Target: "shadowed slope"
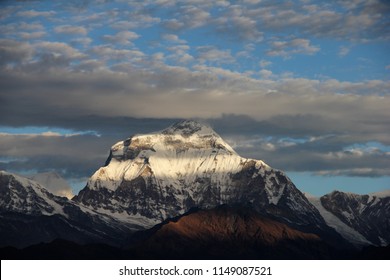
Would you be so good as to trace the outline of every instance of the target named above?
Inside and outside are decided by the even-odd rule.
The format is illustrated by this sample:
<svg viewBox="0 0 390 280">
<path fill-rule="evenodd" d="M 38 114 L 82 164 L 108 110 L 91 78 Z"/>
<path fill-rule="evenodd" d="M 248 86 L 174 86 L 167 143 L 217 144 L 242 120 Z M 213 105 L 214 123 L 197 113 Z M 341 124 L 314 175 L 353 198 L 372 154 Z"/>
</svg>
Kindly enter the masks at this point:
<svg viewBox="0 0 390 280">
<path fill-rule="evenodd" d="M 200 210 L 182 216 L 175 220 L 168 221 L 143 233 L 150 236 L 134 248 L 136 255 L 140 255 L 141 258 L 174 259 L 180 258 L 189 259 L 203 258 L 214 259 L 255 259 L 259 258 L 272 259 L 325 259 L 333 257 L 334 250 L 322 241 L 317 235 L 305 233 L 293 229 L 286 225 L 262 216 L 249 208 L 221 206 L 210 210 Z"/>
</svg>

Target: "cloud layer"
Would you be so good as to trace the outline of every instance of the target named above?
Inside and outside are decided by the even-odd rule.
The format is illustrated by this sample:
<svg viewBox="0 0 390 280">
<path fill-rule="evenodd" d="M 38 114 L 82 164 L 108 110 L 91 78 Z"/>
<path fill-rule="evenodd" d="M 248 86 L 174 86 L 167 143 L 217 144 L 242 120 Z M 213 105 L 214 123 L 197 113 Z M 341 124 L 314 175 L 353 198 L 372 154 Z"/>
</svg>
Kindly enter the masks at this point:
<svg viewBox="0 0 390 280">
<path fill-rule="evenodd" d="M 161 129 L 179 118 L 199 118 L 209 123 L 243 155 L 263 159 L 278 168 L 289 171 L 307 171 L 324 175 L 368 176 L 390 176 L 389 162 L 390 130 L 390 98 L 389 63 L 385 47 L 390 40 L 388 30 L 390 5 L 385 1 L 334 1 L 327 3 L 320 1 L 194 1 L 163 0 L 158 1 L 84 1 L 82 6 L 75 1 L 0 3 L 0 127 L 56 127 L 82 131 L 95 131 L 96 134 L 54 135 L 50 134 L 0 134 L 0 169 L 45 171 L 55 169 L 72 178 L 87 177 L 103 163 L 112 144 L 133 134 Z"/>
</svg>

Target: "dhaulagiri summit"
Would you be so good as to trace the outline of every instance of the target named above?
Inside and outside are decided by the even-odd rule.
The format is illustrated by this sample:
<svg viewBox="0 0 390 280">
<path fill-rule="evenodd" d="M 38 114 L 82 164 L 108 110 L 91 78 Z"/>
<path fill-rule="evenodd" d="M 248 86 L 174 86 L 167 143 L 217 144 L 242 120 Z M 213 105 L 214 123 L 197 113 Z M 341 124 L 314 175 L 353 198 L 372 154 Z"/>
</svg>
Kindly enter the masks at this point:
<svg viewBox="0 0 390 280">
<path fill-rule="evenodd" d="M 272 168 L 260 160 L 244 158 L 239 155 L 209 126 L 193 120 L 184 120 L 156 133 L 136 135 L 115 144 L 111 147 L 110 154 L 105 166 L 98 169 L 92 176 L 85 187 L 73 200 L 100 213 L 110 213 L 123 222 L 138 223 L 146 228 L 170 218 L 180 215 L 194 207 L 209 209 L 224 204 L 249 206 L 261 213 L 287 223 L 297 225 L 301 228 L 320 229 L 326 225 L 318 211 L 296 187 L 283 172 Z"/>
</svg>

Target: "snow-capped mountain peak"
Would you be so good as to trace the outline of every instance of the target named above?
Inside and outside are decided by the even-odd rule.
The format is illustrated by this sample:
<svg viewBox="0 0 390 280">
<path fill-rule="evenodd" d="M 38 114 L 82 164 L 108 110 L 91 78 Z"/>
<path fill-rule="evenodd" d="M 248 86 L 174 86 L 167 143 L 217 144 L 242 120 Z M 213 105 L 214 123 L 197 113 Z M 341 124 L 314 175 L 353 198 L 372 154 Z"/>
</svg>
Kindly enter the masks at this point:
<svg viewBox="0 0 390 280">
<path fill-rule="evenodd" d="M 65 198 L 57 197 L 52 194 L 41 185 L 39 183 L 27 178 L 4 171 L 0 171 L 0 190 L 3 199 L 0 202 L 0 211 L 12 211 L 20 213 L 51 215 L 58 214 L 65 215 L 60 204 L 68 200 Z"/>
<path fill-rule="evenodd" d="M 385 191 L 378 193 L 367 194 L 363 195 L 338 191 L 334 191 L 319 198 L 309 198 L 309 200 L 319 211 L 328 225 L 336 229 L 342 235 L 353 243 L 358 245 L 371 244 L 386 246 L 390 243 L 389 233 L 390 229 L 390 214 L 390 200 L 389 191 Z"/>
<path fill-rule="evenodd" d="M 236 154 L 236 152 L 210 127 L 195 121 L 181 121 L 160 132 L 140 135 L 135 135 L 123 141 L 117 143 L 111 147 L 111 154 L 107 164 L 109 164 L 112 158 L 120 161 L 127 160 L 133 160 L 138 157 L 147 158 L 151 156 L 167 156 L 173 151 L 179 153 L 198 150 L 209 150 L 214 153 L 218 152 L 221 153 Z"/>
<path fill-rule="evenodd" d="M 151 224 L 182 214 L 192 207 L 210 208 L 223 204 L 253 204 L 256 210 L 274 212 L 276 206 L 280 207 L 279 211 L 287 211 L 286 220 L 292 221 L 297 218 L 300 224 L 308 224 L 318 218 L 322 220 L 317 211 L 296 188 L 283 172 L 273 169 L 262 161 L 240 157 L 211 127 L 195 121 L 181 121 L 160 132 L 133 136 L 112 146 L 110 156 L 105 166 L 96 171 L 85 188 L 73 199 L 99 212 L 105 212 L 115 213 L 116 217 L 148 218 Z M 292 211 L 296 213 L 291 216 Z"/>
</svg>

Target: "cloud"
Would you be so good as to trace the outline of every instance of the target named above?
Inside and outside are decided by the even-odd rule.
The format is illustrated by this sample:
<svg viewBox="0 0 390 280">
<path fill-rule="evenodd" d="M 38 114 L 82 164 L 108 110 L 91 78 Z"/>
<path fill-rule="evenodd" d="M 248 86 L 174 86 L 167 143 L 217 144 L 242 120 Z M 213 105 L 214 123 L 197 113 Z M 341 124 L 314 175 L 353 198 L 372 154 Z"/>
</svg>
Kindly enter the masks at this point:
<svg viewBox="0 0 390 280">
<path fill-rule="evenodd" d="M 221 64 L 230 63 L 234 63 L 235 61 L 234 57 L 231 54 L 230 50 L 220 50 L 213 46 L 201 46 L 197 48 L 198 55 L 197 57 L 201 63 L 214 63 Z"/>
<path fill-rule="evenodd" d="M 27 40 L 34 39 L 38 39 L 43 37 L 47 35 L 47 33 L 42 31 L 38 31 L 36 32 L 20 32 L 19 35 L 22 39 Z"/>
<path fill-rule="evenodd" d="M 30 59 L 34 53 L 34 49 L 30 44 L 21 42 L 15 40 L 7 39 L 0 39 L 0 65 L 5 65 L 8 63 L 17 64 L 21 64 Z"/>
<path fill-rule="evenodd" d="M 241 40 L 249 40 L 259 42 L 263 40 L 263 32 L 259 31 L 258 26 L 258 22 L 256 19 L 246 15 L 243 7 L 236 5 L 230 6 L 224 14 L 216 18 L 213 22 L 218 33 L 231 38 Z"/>
<path fill-rule="evenodd" d="M 81 26 L 63 25 L 61 25 L 54 28 L 54 29 L 56 33 L 70 34 L 75 35 L 86 35 L 87 33 L 87 29 Z"/>
<path fill-rule="evenodd" d="M 183 44 L 188 43 L 184 40 L 180 39 L 177 35 L 173 34 L 164 34 L 162 37 L 163 39 L 173 43 L 175 43 Z"/>
<path fill-rule="evenodd" d="M 183 23 L 176 19 L 166 19 L 168 20 L 164 20 L 163 26 L 168 29 L 175 30 L 182 29 L 180 28 L 184 27 L 184 23 Z"/>
<path fill-rule="evenodd" d="M 106 45 L 97 45 L 99 46 L 92 47 L 90 50 L 91 53 L 97 55 L 97 56 L 100 60 L 107 61 L 111 61 L 115 60 L 120 61 L 130 61 L 139 60 L 143 58 L 144 57 L 144 53 L 138 50 L 120 49 L 116 49 Z"/>
<path fill-rule="evenodd" d="M 137 33 L 130 31 L 121 31 L 113 35 L 104 35 L 103 38 L 105 40 L 112 43 L 126 45 L 131 45 L 133 44 L 132 41 L 139 38 L 140 37 Z"/>
<path fill-rule="evenodd" d="M 220 68 L 197 65 L 191 71 L 183 67 L 172 67 L 161 64 L 153 66 L 153 71 L 131 67 L 121 70 L 118 64 L 117 72 L 106 68 L 101 71 L 82 73 L 59 72 L 55 73 L 32 73 L 27 76 L 2 72 L 0 84 L 2 89 L 0 96 L 2 103 L 0 114 L 1 123 L 5 125 L 18 123 L 30 126 L 35 120 L 43 124 L 51 119 L 65 119 L 70 115 L 77 117 L 92 115 L 98 115 L 108 117 L 145 117 L 166 118 L 217 117 L 224 113 L 249 115 L 256 120 L 269 120 L 276 129 L 282 127 L 286 132 L 294 134 L 311 132 L 316 135 L 326 133 L 341 133 L 352 130 L 357 136 L 380 141 L 388 141 L 389 100 L 385 95 L 389 93 L 390 83 L 385 81 L 368 81 L 356 83 L 333 80 L 322 81 L 306 79 L 290 78 L 279 80 L 262 79 L 258 80 L 241 73 Z M 134 53 L 129 50 L 114 50 L 107 48 L 99 48 L 100 55 L 111 57 L 116 54 L 118 60 L 138 58 L 143 59 L 142 53 Z M 98 66 L 101 61 L 85 60 L 85 71 L 88 64 Z M 289 117 L 279 118 L 280 113 Z M 306 120 L 297 116 L 309 116 Z M 35 112 L 45 112 L 44 116 Z"/>
<path fill-rule="evenodd" d="M 341 46 L 338 54 L 340 57 L 344 57 L 345 56 L 350 52 L 350 48 L 343 46 Z"/>
<path fill-rule="evenodd" d="M 51 55 L 58 56 L 63 56 L 72 59 L 85 57 L 85 54 L 82 53 L 78 50 L 65 43 L 61 42 L 52 42 L 42 41 L 44 42 L 39 42 L 35 44 L 34 43 L 34 47 L 38 48 L 38 52 L 46 53 L 50 53 Z"/>
<path fill-rule="evenodd" d="M 83 38 L 76 38 L 71 40 L 70 42 L 72 45 L 72 46 L 76 45 L 80 45 L 84 47 L 85 47 L 89 46 L 92 42 L 93 40 L 91 38 L 85 37 L 81 37 Z"/>
<path fill-rule="evenodd" d="M 164 22 L 164 26 L 169 29 L 173 30 L 186 29 L 192 29 L 201 27 L 207 24 L 210 18 L 210 13 L 196 6 L 190 5 L 180 5 L 177 9 L 174 18 L 165 20 Z"/>
<path fill-rule="evenodd" d="M 4 157 L 11 158 L 6 162 L 0 162 L 0 169 L 45 172 L 51 170 L 61 170 L 66 177 L 83 177 L 87 174 L 91 175 L 99 166 L 103 165 L 106 157 L 108 156 L 109 148 L 114 141 L 111 139 L 99 139 L 95 136 L 85 135 L 81 135 L 70 137 L 61 136 L 35 135 L 6 135 L 0 136 L 1 149 L 0 147 L 0 154 Z"/>
<path fill-rule="evenodd" d="M 368 177 L 389 176 L 390 170 L 388 167 L 390 162 L 390 156 L 389 152 L 376 148 L 364 148 L 364 146 L 371 147 L 368 138 L 364 139 L 360 137 L 356 137 L 356 132 L 341 134 L 328 134 L 324 131 L 319 137 L 308 137 L 309 131 L 301 131 L 294 135 L 286 132 L 291 128 L 285 124 L 281 124 L 276 128 L 273 120 L 259 122 L 253 121 L 249 121 L 245 118 L 241 116 L 225 116 L 222 118 L 212 120 L 215 128 L 228 126 L 224 129 L 229 130 L 229 124 L 233 123 L 233 130 L 226 134 L 225 138 L 239 154 L 248 157 L 259 158 L 276 168 L 291 172 L 311 172 L 318 175 L 337 176 L 359 176 Z M 361 141 L 361 147 L 351 149 L 349 145 Z M 298 127 L 301 125 L 302 121 L 290 121 Z M 308 122 L 313 116 L 301 117 L 303 121 L 304 118 Z M 286 118 L 293 118 L 293 116 L 286 116 Z"/>
<path fill-rule="evenodd" d="M 264 69 L 263 69 L 259 71 L 260 76 L 265 79 L 269 79 L 273 74 L 272 71 Z"/>
<path fill-rule="evenodd" d="M 386 19 L 390 6 L 383 1 L 378 1 L 374 0 L 356 3 L 354 7 L 346 7 L 323 4 L 302 5 L 298 2 L 272 3 L 268 1 L 268 5 L 247 11 L 247 16 L 260 19 L 263 28 L 272 31 L 298 31 L 302 34 L 319 38 L 334 38 L 355 41 L 368 41 L 386 38 Z"/>
<path fill-rule="evenodd" d="M 68 183 L 63 178 L 59 176 L 59 174 L 54 171 L 55 172 L 48 172 L 40 173 L 32 175 L 28 175 L 27 177 L 41 184 L 48 190 L 52 193 L 56 195 L 66 197 L 70 200 L 74 195 L 72 189 Z"/>
<path fill-rule="evenodd" d="M 320 48 L 315 46 L 311 45 L 310 40 L 306 39 L 304 39 L 296 38 L 289 41 L 274 41 L 270 43 L 271 47 L 271 49 L 267 51 L 267 55 L 272 56 L 281 56 L 287 58 L 294 54 L 299 54 L 312 55 L 316 53 L 320 50 Z"/>
<path fill-rule="evenodd" d="M 65 68 L 69 66 L 73 61 L 78 61 L 85 58 L 85 54 L 65 43 L 61 42 L 38 41 L 34 43 L 27 43 L 9 39 L 0 39 L 0 52 L 2 55 L 0 61 L 0 65 L 3 65 L 12 71 L 19 71 L 26 74 L 31 72 L 40 73 L 49 71 L 54 69 Z"/>
<path fill-rule="evenodd" d="M 173 60 L 177 63 L 182 64 L 186 64 L 194 60 L 194 57 L 187 52 L 191 49 L 190 48 L 188 45 L 175 45 L 177 46 L 172 46 L 167 48 L 171 53 L 172 51 L 172 55 L 167 56 L 168 59 L 172 59 Z"/>
<path fill-rule="evenodd" d="M 266 66 L 272 65 L 272 62 L 270 61 L 264 60 L 262 59 L 259 63 L 260 67 L 263 68 L 268 67 Z"/>
<path fill-rule="evenodd" d="M 57 14 L 56 13 L 55 11 L 40 11 L 32 10 L 29 10 L 25 11 L 21 11 L 17 13 L 18 16 L 23 17 L 52 17 Z"/>
<path fill-rule="evenodd" d="M 44 30 L 44 27 L 41 23 L 37 22 L 29 23 L 22 21 L 24 22 L 19 22 L 17 23 L 13 22 L 2 25 L 0 30 L 5 34 L 9 33 L 13 33 L 12 34 L 22 30 L 25 31 L 33 31 Z"/>
</svg>

